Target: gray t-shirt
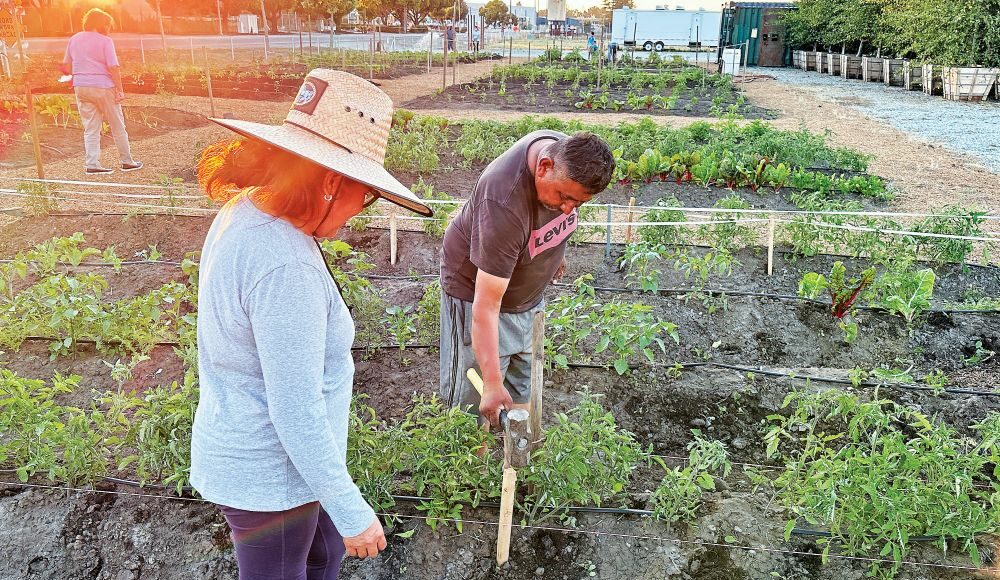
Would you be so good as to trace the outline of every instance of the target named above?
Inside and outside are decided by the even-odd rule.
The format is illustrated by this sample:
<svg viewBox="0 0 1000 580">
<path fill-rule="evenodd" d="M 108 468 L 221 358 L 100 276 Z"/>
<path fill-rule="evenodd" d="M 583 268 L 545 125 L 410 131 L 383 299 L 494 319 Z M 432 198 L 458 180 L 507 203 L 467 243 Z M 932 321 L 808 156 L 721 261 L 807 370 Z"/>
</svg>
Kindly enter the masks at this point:
<svg viewBox="0 0 1000 580">
<path fill-rule="evenodd" d="M 561 132 L 543 130 L 529 133 L 487 167 L 476 184 L 472 196 L 446 230 L 441 253 L 441 286 L 448 295 L 470 302 L 474 299 L 476 275 L 480 269 L 489 274 L 511 280 L 501 302 L 501 312 L 517 313 L 528 311 L 540 302 L 545 288 L 551 281 L 563 259 L 566 242 L 577 226 L 578 216 L 576 211 L 568 215 L 547 209 L 538 201 L 533 175 L 527 166 L 527 154 L 531 144 L 544 139 L 560 140 L 568 137 Z"/>
<path fill-rule="evenodd" d="M 375 513 L 365 501 L 346 469 L 347 436 L 354 368 L 351 352 L 355 327 L 314 239 L 286 222 L 260 211 L 242 194 L 222 208 L 208 232 L 202 253 L 199 284 L 197 336 L 199 352 L 200 398 L 193 426 L 191 484 L 210 502 L 250 511 L 281 511 L 319 500 L 345 538 L 362 533 L 375 519 Z"/>
</svg>

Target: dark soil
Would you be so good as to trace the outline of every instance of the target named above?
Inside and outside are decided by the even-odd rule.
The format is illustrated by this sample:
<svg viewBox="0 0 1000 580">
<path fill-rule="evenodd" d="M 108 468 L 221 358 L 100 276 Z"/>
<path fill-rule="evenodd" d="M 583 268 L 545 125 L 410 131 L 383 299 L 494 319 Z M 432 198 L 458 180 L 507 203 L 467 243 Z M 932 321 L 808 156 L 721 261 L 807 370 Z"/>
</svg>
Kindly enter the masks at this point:
<svg viewBox="0 0 1000 580">
<path fill-rule="evenodd" d="M 632 112 L 632 108 L 626 104 L 617 111 L 610 107 L 604 109 L 598 104 L 577 108 L 575 104 L 582 101 L 579 93 L 588 87 L 575 89 L 569 84 L 555 84 L 551 89 L 539 83 L 527 85 L 521 80 L 507 80 L 501 95 L 499 83 L 479 80 L 473 82 L 449 87 L 443 92 L 418 98 L 403 104 L 403 108 L 418 110 L 423 109 L 450 109 L 473 110 L 487 109 L 504 110 L 541 114 L 584 110 L 595 113 Z M 729 106 L 737 104 L 738 92 L 725 93 L 713 87 L 702 87 L 691 83 L 676 90 L 678 98 L 675 106 L 668 109 L 658 106 L 641 106 L 638 110 L 646 114 L 703 117 L 711 116 L 713 106 L 725 113 Z M 595 96 L 606 95 L 609 101 L 626 101 L 630 93 L 643 97 L 658 94 L 654 89 L 631 90 L 626 87 L 614 87 L 598 90 L 591 88 Z M 738 107 L 738 113 L 747 118 L 756 119 L 775 118 L 774 112 L 750 105 L 744 104 Z M 671 89 L 665 89 L 662 96 L 671 96 Z"/>
<path fill-rule="evenodd" d="M 784 514 L 775 513 L 765 497 L 750 495 L 738 472 L 705 504 L 698 528 L 667 527 L 632 517 L 580 514 L 575 532 L 514 528 L 510 565 L 498 571 L 494 562 L 496 525 L 468 523 L 461 535 L 452 527 L 427 528 L 412 505 L 400 504 L 390 510 L 404 515 L 392 532 L 417 531 L 409 540 L 390 535 L 388 550 L 373 562 L 348 561 L 341 577 L 363 579 L 508 579 L 531 577 L 545 580 L 667 578 L 714 580 L 793 578 L 861 580 L 865 565 L 836 559 L 820 566 L 818 559 L 771 552 L 765 548 L 819 553 L 813 539 L 783 540 Z M 698 298 L 598 293 L 600 299 L 642 300 L 680 328 L 680 345 L 670 342 L 656 363 L 710 361 L 844 379 L 852 367 L 911 366 L 915 377 L 940 367 L 952 380 L 952 386 L 992 391 L 1000 382 L 1000 366 L 995 359 L 974 367 L 962 362 L 979 341 L 988 349 L 1000 350 L 996 313 L 929 315 L 909 329 L 898 317 L 870 311 L 860 314 L 862 330 L 855 345 L 845 346 L 826 306 L 773 298 L 729 296 L 728 307 L 709 315 Z M 73 494 L 2 484 L 0 490 L 0 578 L 123 579 L 235 579 L 237 573 L 224 522 L 212 506 L 194 502 L 87 493 Z M 545 414 L 569 411 L 579 400 L 578 391 L 587 388 L 599 394 L 618 422 L 661 455 L 685 455 L 692 427 L 726 443 L 735 462 L 765 463 L 761 426 L 766 416 L 780 412 L 785 393 L 794 388 L 822 389 L 831 386 L 710 367 L 694 368 L 672 377 L 664 366 L 648 366 L 623 377 L 605 369 L 574 369 L 547 374 L 544 395 Z M 155 243 L 166 259 L 175 260 L 200 247 L 212 218 L 131 217 L 27 218 L 0 229 L 0 257 L 7 257 L 53 236 L 84 232 L 89 246 L 116 245 L 124 258 Z M 381 419 L 395 423 L 407 413 L 414 393 L 432 394 L 438 382 L 438 355 L 433 349 L 409 348 L 356 354 L 356 392 L 365 393 Z M 777 261 L 774 276 L 766 276 L 764 256 L 744 249 L 730 277 L 709 279 L 708 287 L 792 295 L 803 271 L 829 271 L 833 256 Z M 87 346 L 76 354 L 50 361 L 45 343 L 27 343 L 19 352 L 0 355 L 0 363 L 23 375 L 47 379 L 53 372 L 82 374 L 86 389 L 116 390 L 104 358 Z M 342 239 L 371 255 L 378 275 L 436 274 L 439 242 L 415 233 L 400 233 L 398 265 L 388 265 L 388 232 L 373 229 L 345 233 Z M 1000 398 L 952 394 L 934 395 L 885 387 L 880 393 L 939 417 L 963 432 L 990 412 L 1000 410 Z M 567 280 L 589 272 L 598 286 L 624 287 L 623 274 L 617 270 L 619 246 L 587 245 L 570 247 Z M 993 268 L 938 268 L 937 299 L 960 299 L 964 293 L 1000 296 L 1000 270 Z M 116 275 L 105 269 L 117 298 L 139 293 L 181 276 L 176 266 L 133 266 Z M 142 390 L 181 379 L 183 370 L 170 347 L 159 347 L 123 388 Z M 390 302 L 412 304 L 422 295 L 426 281 L 375 280 Z M 969 579 L 967 572 L 905 567 L 900 579 Z M 640 472 L 627 505 L 643 508 L 647 490 L 658 482 L 654 473 Z M 661 288 L 692 286 L 664 263 Z M 463 517 L 474 522 L 496 522 L 496 509 L 465 510 Z M 940 553 L 920 545 L 910 558 L 940 562 Z M 85 405 L 93 393 L 73 393 L 64 403 Z M 967 566 L 968 560 L 952 549 L 947 562 Z M 550 300 L 568 289 L 552 286 L 547 293 Z M 847 259 L 848 271 L 857 271 L 864 262 Z M 134 493 L 137 489 L 108 487 L 104 490 Z M 705 543 L 752 547 L 745 551 Z"/>
<path fill-rule="evenodd" d="M 162 107 L 138 107 L 124 106 L 126 128 L 131 142 L 160 136 L 175 131 L 207 126 L 211 123 L 206 116 L 181 110 Z M 47 162 L 80 155 L 84 151 L 82 127 L 66 127 L 43 124 L 40 128 L 39 138 L 43 160 Z M 2 157 L 0 168 L 12 168 L 34 166 L 34 155 L 31 143 L 21 138 L 22 134 L 30 130 L 26 120 L 17 124 L 5 126 L 0 134 L 0 143 L 6 138 L 6 146 L 0 146 Z M 114 144 L 110 134 L 104 134 L 102 140 L 105 145 Z"/>
</svg>

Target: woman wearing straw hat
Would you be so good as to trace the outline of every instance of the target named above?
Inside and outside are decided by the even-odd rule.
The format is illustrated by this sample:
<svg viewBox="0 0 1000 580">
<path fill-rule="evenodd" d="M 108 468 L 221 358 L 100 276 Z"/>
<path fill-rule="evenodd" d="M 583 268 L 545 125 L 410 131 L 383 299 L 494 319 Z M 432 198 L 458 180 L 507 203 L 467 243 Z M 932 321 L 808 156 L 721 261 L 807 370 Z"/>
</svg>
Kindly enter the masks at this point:
<svg viewBox="0 0 1000 580">
<path fill-rule="evenodd" d="M 431 210 L 384 169 L 383 163 L 393 110 L 390 98 L 367 81 L 343 72 L 318 69 L 308 74 L 283 125 L 273 126 L 238 120 L 213 119 L 242 137 L 207 147 L 198 165 L 199 180 L 209 198 L 226 203 L 211 226 L 202 251 L 198 307 L 200 398 L 193 428 L 191 482 L 202 496 L 219 506 L 231 528 L 241 579 L 336 579 L 342 556 L 375 557 L 386 545 L 381 524 L 348 473 L 345 460 L 354 367 L 351 352 L 355 326 L 315 239 L 333 237 L 344 223 L 379 198 L 427 216 Z"/>
</svg>

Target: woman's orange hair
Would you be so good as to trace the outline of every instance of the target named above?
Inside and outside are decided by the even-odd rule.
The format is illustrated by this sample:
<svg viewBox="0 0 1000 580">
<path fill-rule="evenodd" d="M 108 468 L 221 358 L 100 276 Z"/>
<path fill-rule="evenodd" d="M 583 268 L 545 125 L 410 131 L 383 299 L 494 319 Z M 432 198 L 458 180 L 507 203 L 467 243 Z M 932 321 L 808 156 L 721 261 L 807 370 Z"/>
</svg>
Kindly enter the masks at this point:
<svg viewBox="0 0 1000 580">
<path fill-rule="evenodd" d="M 301 157 L 248 138 L 239 138 L 213 144 L 203 150 L 197 167 L 198 181 L 206 196 L 214 201 L 222 203 L 227 202 L 247 187 L 256 187 L 253 197 L 255 204 L 263 211 L 273 216 L 285 219 L 297 227 L 313 221 L 329 211 L 329 203 L 323 199 L 323 187 L 324 179 L 329 170 Z"/>
</svg>

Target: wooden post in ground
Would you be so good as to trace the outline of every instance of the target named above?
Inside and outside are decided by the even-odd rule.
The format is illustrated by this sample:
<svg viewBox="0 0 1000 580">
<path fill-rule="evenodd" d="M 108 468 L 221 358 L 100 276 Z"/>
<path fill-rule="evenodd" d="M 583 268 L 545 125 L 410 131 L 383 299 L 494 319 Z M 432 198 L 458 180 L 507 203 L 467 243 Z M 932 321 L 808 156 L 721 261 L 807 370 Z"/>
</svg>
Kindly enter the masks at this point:
<svg viewBox="0 0 1000 580">
<path fill-rule="evenodd" d="M 231 35 L 230 37 L 231 58 L 233 62 L 236 62 L 235 48 L 234 41 L 233 37 Z"/>
<path fill-rule="evenodd" d="M 193 37 L 189 37 L 189 42 L 191 58 L 192 67 L 195 67 L 196 65 L 195 49 L 194 48 Z"/>
<path fill-rule="evenodd" d="M 313 42 L 312 33 L 313 31 L 311 13 L 308 17 L 308 23 L 307 27 L 308 37 L 308 46 L 310 50 L 310 55 L 313 55 Z"/>
<path fill-rule="evenodd" d="M 542 399 L 544 383 L 544 322 L 545 316 L 543 311 L 539 311 L 534 316 L 532 328 L 532 353 L 529 410 L 529 432 L 531 436 L 529 443 L 529 450 L 533 451 L 540 447 L 542 434 L 541 422 L 542 414 Z"/>
<path fill-rule="evenodd" d="M 442 90 L 444 90 L 447 86 L 447 78 L 448 58 L 447 35 L 445 32 L 442 39 L 443 41 L 443 67 Z"/>
<path fill-rule="evenodd" d="M 299 55 L 301 60 L 304 56 L 303 37 L 299 17 L 297 13 L 295 15 L 296 31 L 298 35 L 299 45 L 300 51 Z M 292 52 L 294 60 L 294 48 Z"/>
<path fill-rule="evenodd" d="M 146 64 L 146 57 L 144 49 L 144 45 L 142 36 L 140 33 L 139 37 L 139 41 L 141 57 L 142 66 L 145 68 Z"/>
<path fill-rule="evenodd" d="M 767 265 L 767 272 L 768 276 L 771 276 L 773 272 L 773 264 L 774 242 L 776 222 L 774 215 L 769 215 L 768 220 L 768 233 L 767 242 L 768 246 Z"/>
<path fill-rule="evenodd" d="M 629 209 L 627 215 L 627 223 L 625 236 L 625 240 L 626 244 L 631 243 L 632 239 L 632 235 L 633 229 L 632 223 L 634 218 L 634 209 L 636 202 L 636 197 L 630 197 L 629 202 Z"/>
<path fill-rule="evenodd" d="M 207 47 L 203 47 L 204 51 L 206 72 L 207 88 L 210 105 L 210 114 L 212 118 L 216 117 L 216 112 L 214 100 L 214 95 L 212 81 L 211 67 Z"/>
<path fill-rule="evenodd" d="M 427 63 L 427 73 L 430 74 L 432 67 L 433 41 L 433 30 L 428 29 L 429 42 L 428 46 Z"/>
<path fill-rule="evenodd" d="M 606 236 L 605 253 L 605 257 L 609 257 L 611 250 L 612 226 L 612 209 L 609 204 L 606 209 Z"/>
<path fill-rule="evenodd" d="M 33 152 L 36 164 L 37 175 L 39 179 L 45 179 L 43 163 L 41 151 L 39 134 L 36 116 L 35 112 L 33 94 L 30 85 L 26 85 L 26 97 L 27 111 L 30 121 L 30 127 L 32 136 Z"/>
<path fill-rule="evenodd" d="M 395 266 L 397 259 L 398 238 L 397 229 L 397 221 L 396 214 L 392 213 L 389 217 L 390 233 L 390 263 Z"/>
</svg>

